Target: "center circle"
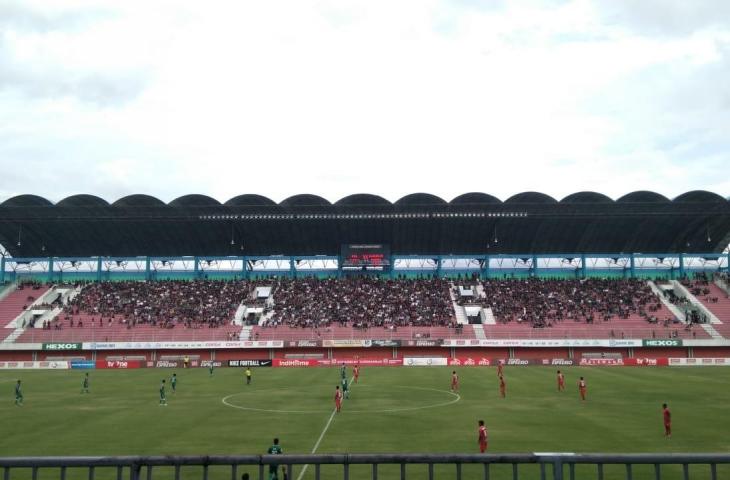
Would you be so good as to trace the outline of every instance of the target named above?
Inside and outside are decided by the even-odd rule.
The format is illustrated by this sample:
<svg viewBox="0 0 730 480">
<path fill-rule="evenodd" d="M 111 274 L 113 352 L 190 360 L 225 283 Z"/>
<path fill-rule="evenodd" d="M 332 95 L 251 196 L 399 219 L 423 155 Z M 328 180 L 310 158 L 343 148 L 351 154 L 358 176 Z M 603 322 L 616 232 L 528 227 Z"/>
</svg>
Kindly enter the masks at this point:
<svg viewBox="0 0 730 480">
<path fill-rule="evenodd" d="M 450 391 L 423 387 L 407 386 L 388 386 L 384 388 L 375 388 L 371 385 L 364 385 L 360 384 L 351 389 L 351 398 L 345 401 L 344 411 L 352 413 L 386 413 L 419 410 L 448 406 L 457 403 L 461 398 L 459 394 Z M 297 393 L 304 402 L 314 402 L 318 406 L 311 408 L 290 408 L 286 407 L 278 408 L 271 404 L 271 397 L 281 393 L 280 389 L 261 390 L 240 392 L 229 395 L 222 398 L 222 403 L 229 407 L 243 410 L 273 413 L 307 414 L 318 413 L 330 413 L 334 408 L 320 408 L 322 404 L 328 405 L 333 402 L 328 393 L 326 398 L 322 398 L 322 392 L 308 392 L 287 390 L 288 393 Z M 398 394 L 393 390 L 408 390 L 415 391 L 412 398 L 425 401 L 423 405 L 402 406 L 408 400 L 405 393 Z M 265 394 L 270 398 L 263 398 L 249 399 L 248 405 L 238 403 L 233 400 L 244 395 L 258 397 L 258 394 Z M 367 408 L 357 407 L 350 409 L 346 406 L 353 403 L 358 404 L 363 403 L 380 405 L 380 407 Z M 268 408 L 264 406 L 258 408 L 257 405 L 269 403 Z"/>
</svg>

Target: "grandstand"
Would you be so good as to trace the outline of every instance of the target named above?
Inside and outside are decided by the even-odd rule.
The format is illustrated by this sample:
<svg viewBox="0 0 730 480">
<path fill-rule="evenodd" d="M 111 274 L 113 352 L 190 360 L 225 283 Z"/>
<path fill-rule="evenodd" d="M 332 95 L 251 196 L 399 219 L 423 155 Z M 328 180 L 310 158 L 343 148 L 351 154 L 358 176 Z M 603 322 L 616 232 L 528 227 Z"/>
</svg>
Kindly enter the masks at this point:
<svg viewBox="0 0 730 480">
<path fill-rule="evenodd" d="M 525 338 L 652 338 L 697 339 L 728 338 L 730 301 L 708 277 L 728 269 L 730 255 L 724 249 L 730 239 L 730 203 L 718 195 L 695 190 L 671 201 L 653 192 L 634 192 L 615 201 L 594 192 L 578 192 L 559 201 L 534 191 L 517 194 L 503 202 L 487 194 L 467 193 L 448 202 L 429 194 L 411 194 L 393 203 L 372 195 L 352 195 L 332 204 L 315 195 L 297 195 L 277 204 L 264 197 L 243 194 L 222 204 L 202 195 L 183 196 L 167 204 L 152 197 L 136 194 L 111 203 L 89 195 L 73 196 L 54 204 L 41 197 L 25 194 L 0 203 L 0 242 L 7 247 L 0 268 L 0 281 L 43 281 L 54 287 L 37 290 L 33 315 L 27 313 L 31 297 L 16 289 L 0 302 L 1 319 L 12 332 L 4 342 L 292 340 L 375 339 L 383 340 Z M 697 296 L 680 292 L 682 285 L 658 287 L 645 278 L 681 279 Z M 681 310 L 691 304 L 698 318 L 712 320 L 700 326 Z M 364 245 L 371 250 L 350 252 Z"/>
<path fill-rule="evenodd" d="M 390 280 L 365 276 L 324 279 L 318 278 L 220 281 L 210 280 L 142 282 L 126 281 L 80 284 L 75 289 L 75 294 L 53 318 L 23 330 L 14 342 L 202 341 L 225 340 L 289 340 L 375 339 L 384 340 L 506 338 L 670 338 L 703 339 L 711 336 L 703 326 L 678 318 L 645 281 L 616 279 L 556 280 L 470 280 L 478 296 L 461 297 L 453 281 L 438 278 Z M 726 305 L 727 297 L 701 297 L 718 316 L 714 328 L 722 335 L 730 321 Z M 20 288 L 0 302 L 0 312 L 22 313 L 18 299 L 29 301 L 28 288 Z M 719 293 L 721 288 L 705 280 L 698 291 Z M 255 296 L 256 289 L 266 284 L 267 298 L 263 302 Z M 470 319 L 465 310 L 477 311 Z"/>
</svg>

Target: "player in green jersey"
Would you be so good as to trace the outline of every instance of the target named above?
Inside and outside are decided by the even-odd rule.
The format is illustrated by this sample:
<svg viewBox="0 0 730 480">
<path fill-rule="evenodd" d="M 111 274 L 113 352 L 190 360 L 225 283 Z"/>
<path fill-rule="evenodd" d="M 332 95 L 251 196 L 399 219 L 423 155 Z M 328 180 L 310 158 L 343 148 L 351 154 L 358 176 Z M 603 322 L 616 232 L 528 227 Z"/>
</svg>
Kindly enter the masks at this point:
<svg viewBox="0 0 730 480">
<path fill-rule="evenodd" d="M 212 360 L 209 365 L 209 376 L 212 377 L 214 372 L 214 365 Z"/>
<path fill-rule="evenodd" d="M 165 379 L 162 379 L 159 390 L 160 396 L 159 405 L 162 406 L 167 406 L 166 396 L 165 389 Z"/>
<path fill-rule="evenodd" d="M 349 389 L 348 380 L 344 377 L 341 381 L 343 395 L 345 399 L 349 398 Z"/>
<path fill-rule="evenodd" d="M 283 450 L 279 444 L 279 439 L 274 437 L 273 444 L 267 451 L 268 454 L 273 455 L 278 455 L 283 454 Z M 278 470 L 279 464 L 269 464 L 269 480 L 278 480 Z"/>
<path fill-rule="evenodd" d="M 173 373 L 172 377 L 171 378 L 171 385 L 172 393 L 175 394 L 177 381 L 176 373 Z"/>
<path fill-rule="evenodd" d="M 19 406 L 23 406 L 23 396 L 21 386 L 21 380 L 17 380 L 17 383 L 15 387 L 15 404 Z"/>
<path fill-rule="evenodd" d="M 88 371 L 85 375 L 83 380 L 81 393 L 90 393 L 89 388 L 89 374 Z"/>
<path fill-rule="evenodd" d="M 343 362 L 340 369 L 341 377 L 343 379 L 345 379 L 347 376 L 347 372 L 345 363 Z"/>
</svg>

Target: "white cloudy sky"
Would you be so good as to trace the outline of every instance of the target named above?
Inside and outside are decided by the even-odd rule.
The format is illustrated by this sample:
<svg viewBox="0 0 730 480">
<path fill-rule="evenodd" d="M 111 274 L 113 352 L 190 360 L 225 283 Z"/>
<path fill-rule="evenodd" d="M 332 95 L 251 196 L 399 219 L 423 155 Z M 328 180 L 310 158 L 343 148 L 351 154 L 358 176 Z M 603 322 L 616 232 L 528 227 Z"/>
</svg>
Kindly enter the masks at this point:
<svg viewBox="0 0 730 480">
<path fill-rule="evenodd" d="M 75 193 L 93 193 L 111 201 L 131 193 L 148 193 L 167 201 L 187 193 L 203 193 L 224 201 L 240 193 L 260 193 L 279 201 L 296 193 L 315 193 L 334 201 L 350 193 L 371 192 L 392 200 L 420 190 L 449 199 L 467 191 L 484 191 L 504 199 L 523 190 L 539 190 L 559 198 L 576 191 L 596 190 L 615 198 L 633 190 L 650 189 L 671 197 L 688 190 L 704 189 L 730 196 L 730 3 L 726 0 L 495 1 L 463 0 L 184 1 L 0 0 L 0 200 L 21 193 L 35 193 L 56 201 Z"/>
</svg>

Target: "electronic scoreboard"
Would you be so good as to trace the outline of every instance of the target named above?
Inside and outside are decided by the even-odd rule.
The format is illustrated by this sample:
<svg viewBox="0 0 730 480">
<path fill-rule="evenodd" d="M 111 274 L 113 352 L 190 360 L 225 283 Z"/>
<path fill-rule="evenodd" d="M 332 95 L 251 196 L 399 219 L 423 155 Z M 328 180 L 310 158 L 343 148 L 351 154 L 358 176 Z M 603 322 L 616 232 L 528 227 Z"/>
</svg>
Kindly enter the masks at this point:
<svg viewBox="0 0 730 480">
<path fill-rule="evenodd" d="M 343 269 L 352 270 L 387 270 L 390 265 L 390 249 L 388 245 L 380 244 L 348 244 L 342 245 L 341 252 L 341 264 Z"/>
</svg>

